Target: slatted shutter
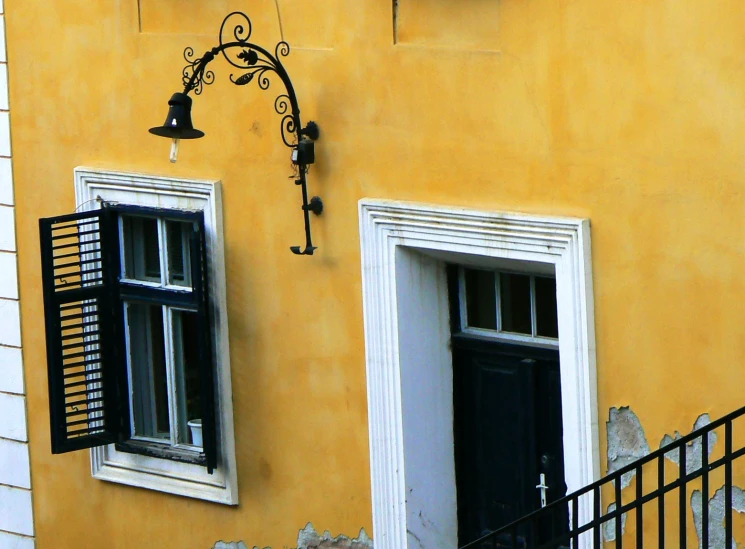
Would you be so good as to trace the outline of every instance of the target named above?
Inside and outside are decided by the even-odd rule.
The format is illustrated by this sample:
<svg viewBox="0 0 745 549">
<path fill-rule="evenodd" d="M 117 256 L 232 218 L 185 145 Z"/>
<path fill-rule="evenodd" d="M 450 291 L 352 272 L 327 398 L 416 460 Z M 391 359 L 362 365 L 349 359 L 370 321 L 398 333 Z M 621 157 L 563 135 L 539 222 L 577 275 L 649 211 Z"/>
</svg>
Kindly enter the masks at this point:
<svg viewBox="0 0 745 549">
<path fill-rule="evenodd" d="M 44 295 L 52 448 L 54 454 L 99 446 L 129 438 L 129 415 L 126 388 L 126 359 L 123 344 L 122 307 L 118 299 L 117 282 L 119 271 L 118 233 L 115 214 L 107 208 L 99 210 L 40 220 L 42 263 L 42 279 Z"/>
<path fill-rule="evenodd" d="M 200 390 L 202 414 L 202 426 L 203 444 L 208 472 L 211 474 L 217 466 L 217 421 L 215 405 L 215 395 L 214 366 L 212 358 L 212 330 L 210 320 L 209 295 L 205 225 L 201 215 L 197 225 L 197 229 L 191 238 L 191 262 L 193 291 L 197 301 L 197 319 L 199 336 Z"/>
</svg>

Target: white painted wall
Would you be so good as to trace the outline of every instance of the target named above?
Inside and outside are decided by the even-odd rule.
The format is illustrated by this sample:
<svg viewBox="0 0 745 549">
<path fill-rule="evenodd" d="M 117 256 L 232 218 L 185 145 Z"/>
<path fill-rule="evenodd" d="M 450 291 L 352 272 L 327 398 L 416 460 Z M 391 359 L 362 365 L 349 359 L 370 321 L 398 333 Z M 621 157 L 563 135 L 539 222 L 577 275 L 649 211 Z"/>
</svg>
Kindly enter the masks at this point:
<svg viewBox="0 0 745 549">
<path fill-rule="evenodd" d="M 21 343 L 20 310 L 18 286 L 10 123 L 10 113 L 8 95 L 8 72 L 5 40 L 4 3 L 0 0 L 0 549 L 34 549 L 34 533 L 25 392 Z"/>
<path fill-rule="evenodd" d="M 406 451 L 405 460 L 406 500 L 408 548 L 427 549 L 452 549 L 457 546 L 457 517 L 453 425 L 453 382 L 451 353 L 448 347 L 450 335 L 447 282 L 445 264 L 408 248 L 399 247 L 396 251 L 396 284 L 400 354 L 403 434 Z"/>
</svg>

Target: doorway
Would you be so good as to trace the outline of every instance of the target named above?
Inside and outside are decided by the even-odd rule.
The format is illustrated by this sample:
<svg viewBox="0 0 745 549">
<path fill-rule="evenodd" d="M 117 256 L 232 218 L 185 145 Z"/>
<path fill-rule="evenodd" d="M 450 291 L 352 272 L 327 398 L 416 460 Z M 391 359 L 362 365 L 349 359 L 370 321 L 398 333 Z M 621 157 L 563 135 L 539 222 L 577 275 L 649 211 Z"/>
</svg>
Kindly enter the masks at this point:
<svg viewBox="0 0 745 549">
<path fill-rule="evenodd" d="M 458 546 L 458 529 L 453 430 L 453 367 L 446 263 L 488 269 L 512 269 L 555 276 L 558 317 L 565 479 L 569 492 L 584 486 L 599 476 L 595 379 L 595 356 L 589 221 L 575 218 L 537 216 L 373 199 L 360 201 L 360 225 L 368 394 L 373 516 L 376 546 L 382 549 L 451 549 Z M 582 501 L 573 514 L 581 523 L 592 519 L 592 501 Z"/>
<path fill-rule="evenodd" d="M 458 513 L 458 545 L 464 545 L 516 520 L 566 495 L 561 404 L 561 385 L 556 306 L 556 284 L 553 276 L 448 266 L 452 337 L 455 465 Z M 529 547 L 568 528 L 568 512 L 565 508 L 532 532 L 517 532 Z"/>
</svg>

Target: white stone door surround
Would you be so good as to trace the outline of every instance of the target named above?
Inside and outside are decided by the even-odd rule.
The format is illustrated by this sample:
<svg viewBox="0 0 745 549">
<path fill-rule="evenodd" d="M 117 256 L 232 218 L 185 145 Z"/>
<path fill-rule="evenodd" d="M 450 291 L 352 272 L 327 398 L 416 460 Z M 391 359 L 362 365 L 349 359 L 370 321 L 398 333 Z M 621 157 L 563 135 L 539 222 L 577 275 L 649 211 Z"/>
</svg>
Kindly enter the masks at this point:
<svg viewBox="0 0 745 549">
<path fill-rule="evenodd" d="M 496 268 L 508 266 L 556 274 L 566 482 L 570 493 L 599 478 L 599 462 L 592 277 L 589 220 L 583 219 L 484 211 L 365 198 L 359 203 L 374 533 L 376 549 L 454 549 L 457 545 L 457 515 L 453 449 L 452 366 L 445 262 Z M 591 519 L 591 500 L 585 499 L 579 504 L 579 525 Z"/>
</svg>

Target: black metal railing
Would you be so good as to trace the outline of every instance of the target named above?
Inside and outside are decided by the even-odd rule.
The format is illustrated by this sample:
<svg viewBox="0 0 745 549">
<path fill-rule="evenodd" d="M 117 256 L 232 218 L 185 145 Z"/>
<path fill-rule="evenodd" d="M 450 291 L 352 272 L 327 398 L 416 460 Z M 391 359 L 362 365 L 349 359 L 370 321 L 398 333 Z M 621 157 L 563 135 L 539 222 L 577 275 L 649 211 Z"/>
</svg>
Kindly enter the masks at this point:
<svg viewBox="0 0 745 549">
<path fill-rule="evenodd" d="M 745 461 L 734 464 L 745 452 L 745 428 L 738 430 L 738 443 L 735 451 L 735 425 L 745 427 L 745 407 L 690 433 L 591 484 L 507 525 L 465 545 L 460 549 L 521 549 L 600 548 L 604 542 L 614 541 L 616 549 L 627 547 L 667 547 L 700 547 L 704 549 L 728 549 L 737 547 L 733 540 L 733 491 L 737 491 L 738 512 L 745 512 L 745 491 L 732 484 L 738 481 L 745 485 Z M 565 528 L 557 527 L 555 517 L 568 509 L 570 518 Z M 713 459 L 720 453 L 714 446 L 723 427 L 724 445 L 723 456 Z M 745 527 L 737 530 L 741 543 L 745 543 Z M 710 491 L 721 482 L 723 486 L 716 490 L 713 499 Z M 698 540 L 689 540 L 693 531 Z M 605 512 L 601 509 L 604 501 L 608 506 Z M 676 461 L 680 470 L 673 470 Z"/>
</svg>

